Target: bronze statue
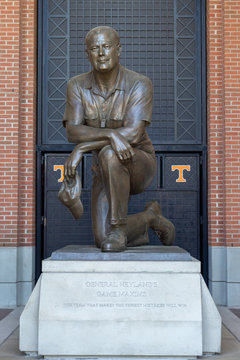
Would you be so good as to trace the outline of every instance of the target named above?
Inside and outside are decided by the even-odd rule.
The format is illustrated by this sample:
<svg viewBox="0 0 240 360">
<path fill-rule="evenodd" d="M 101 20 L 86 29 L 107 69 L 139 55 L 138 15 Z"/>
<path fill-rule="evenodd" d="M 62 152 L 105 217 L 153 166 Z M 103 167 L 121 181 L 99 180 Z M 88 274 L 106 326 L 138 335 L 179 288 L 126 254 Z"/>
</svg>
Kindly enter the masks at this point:
<svg viewBox="0 0 240 360">
<path fill-rule="evenodd" d="M 124 251 L 127 246 L 134 246 L 145 245 L 149 242 L 148 235 L 149 227 L 158 233 L 161 241 L 164 245 L 172 245 L 175 235 L 174 225 L 162 215 L 158 202 L 154 201 L 147 204 L 143 212 L 128 216 L 128 203 L 130 195 L 143 192 L 150 184 L 155 176 L 156 168 L 156 162 L 154 149 L 145 128 L 151 123 L 152 109 L 152 85 L 150 80 L 146 77 L 123 67 L 119 63 L 121 48 L 119 36 L 115 30 L 106 26 L 100 26 L 89 31 L 86 37 L 86 53 L 93 68 L 91 72 L 79 75 L 70 79 L 67 90 L 67 100 L 63 123 L 66 128 L 68 140 L 77 144 L 75 148 L 65 163 L 65 183 L 59 193 L 59 197 L 69 208 L 77 219 L 82 213 L 82 206 L 79 200 L 81 188 L 77 174 L 76 169 L 82 158 L 83 153 L 91 150 L 93 154 L 92 219 L 95 243 L 102 251 L 109 252 Z"/>
</svg>

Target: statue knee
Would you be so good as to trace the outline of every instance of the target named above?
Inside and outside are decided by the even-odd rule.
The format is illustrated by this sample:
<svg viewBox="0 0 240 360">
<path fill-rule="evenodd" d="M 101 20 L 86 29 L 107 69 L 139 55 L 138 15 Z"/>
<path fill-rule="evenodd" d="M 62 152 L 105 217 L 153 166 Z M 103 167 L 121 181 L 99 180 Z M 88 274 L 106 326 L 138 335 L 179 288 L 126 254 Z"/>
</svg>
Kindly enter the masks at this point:
<svg viewBox="0 0 240 360">
<path fill-rule="evenodd" d="M 110 145 L 108 145 L 101 149 L 101 150 L 98 155 L 99 162 L 101 165 L 103 167 L 112 163 L 116 163 L 117 157 L 114 151 Z"/>
</svg>

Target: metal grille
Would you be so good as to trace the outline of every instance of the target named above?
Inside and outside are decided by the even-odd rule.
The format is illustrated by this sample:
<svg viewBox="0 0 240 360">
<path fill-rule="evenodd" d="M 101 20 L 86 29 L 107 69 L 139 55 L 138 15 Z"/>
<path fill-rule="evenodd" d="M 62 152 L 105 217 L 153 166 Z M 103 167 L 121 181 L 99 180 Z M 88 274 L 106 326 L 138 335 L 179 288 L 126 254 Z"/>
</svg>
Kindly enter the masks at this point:
<svg viewBox="0 0 240 360">
<path fill-rule="evenodd" d="M 43 18 L 43 23 L 46 36 L 44 47 L 47 51 L 44 52 L 44 56 L 43 79 L 43 107 L 42 105 L 43 123 L 43 143 L 48 144 L 59 144 L 67 142 L 65 131 L 61 122 L 65 106 L 66 91 L 66 87 L 69 76 L 69 8 L 70 2 L 66 0 L 54 1 L 45 1 L 44 7 L 47 12 L 47 16 Z"/>
<path fill-rule="evenodd" d="M 153 81 L 154 90 L 153 123 L 147 130 L 154 144 L 163 146 L 165 154 L 158 154 L 158 169 L 156 177 L 146 192 L 132 197 L 129 204 L 129 214 L 142 211 L 146 203 L 152 200 L 157 200 L 161 203 L 163 214 L 174 222 L 176 229 L 176 244 L 188 250 L 195 258 L 200 258 L 200 195 L 200 159 L 196 152 L 202 153 L 204 142 L 202 135 L 202 121 L 201 34 L 201 20 L 202 2 L 197 0 L 61 0 L 41 0 L 42 17 L 43 51 L 39 56 L 41 67 L 41 131 L 41 139 L 38 145 L 45 158 L 44 181 L 44 257 L 49 256 L 56 249 L 69 244 L 93 244 L 93 238 L 91 220 L 91 154 L 86 154 L 79 170 L 82 178 L 83 188 L 81 196 L 84 208 L 84 216 L 76 222 L 70 213 L 60 202 L 57 197 L 60 184 L 58 183 L 59 171 L 53 172 L 53 165 L 58 164 L 63 165 L 68 153 L 55 154 L 69 148 L 61 145 L 68 144 L 65 131 L 62 125 L 62 118 L 65 106 L 66 89 L 67 81 L 73 76 L 91 70 L 85 54 L 84 37 L 91 28 L 100 25 L 108 25 L 113 27 L 119 32 L 123 49 L 120 61 L 123 66 L 146 75 Z M 176 182 L 179 172 L 171 170 L 171 165 L 189 165 L 192 171 L 184 170 L 183 174 L 186 182 Z M 159 245 L 159 238 L 150 230 L 150 244 Z M 183 152 L 177 153 L 179 146 L 174 146 L 179 144 Z M 185 144 L 191 145 L 188 149 Z"/>
<path fill-rule="evenodd" d="M 99 25 L 108 25 L 113 27 L 119 32 L 123 49 L 121 64 L 133 70 L 146 75 L 152 80 L 154 87 L 154 99 L 153 122 L 148 131 L 154 144 L 201 144 L 201 90 L 200 33 L 199 12 L 200 2 L 195 0 L 108 0 L 102 1 L 94 0 L 86 1 L 72 0 L 66 1 L 48 0 L 47 15 L 44 26 L 45 32 L 44 38 L 46 49 L 43 77 L 46 90 L 43 95 L 43 121 L 42 144 L 63 144 L 68 143 L 61 122 L 65 105 L 65 96 L 67 80 L 72 76 L 88 71 L 90 67 L 85 54 L 84 38 L 87 32 L 92 28 Z"/>
<path fill-rule="evenodd" d="M 199 170 L 199 160 L 198 156 L 187 157 L 189 156 L 174 157 L 167 155 L 163 157 L 158 154 L 158 165 L 157 174 L 153 182 L 145 192 L 131 197 L 129 204 L 129 214 L 134 214 L 144 210 L 144 207 L 149 201 L 156 200 L 161 204 L 163 215 L 175 223 L 176 231 L 176 240 L 175 244 L 187 250 L 196 258 L 200 258 L 199 219 L 199 192 L 198 188 Z M 44 257 L 50 256 L 51 252 L 64 246 L 71 244 L 88 244 L 93 245 L 93 238 L 91 218 L 91 182 L 92 178 L 90 170 L 91 164 L 91 155 L 84 155 L 83 162 L 78 170 L 83 179 L 83 187 L 81 197 L 84 209 L 84 215 L 78 220 L 74 220 L 68 209 L 59 201 L 57 196 L 60 185 L 58 181 L 60 174 L 58 171 L 53 171 L 54 165 L 63 165 L 68 155 L 49 154 L 45 156 L 45 213 L 44 250 Z M 176 174 L 172 172 L 170 164 L 190 164 L 192 167 L 191 173 L 186 176 L 187 182 L 183 184 L 176 184 Z M 157 236 L 150 228 L 149 233 L 151 245 L 161 245 Z M 81 175 L 83 170 L 84 176 Z"/>
<path fill-rule="evenodd" d="M 197 20 L 194 16 L 196 12 L 196 4 L 194 0 L 177 1 L 176 16 L 176 54 L 175 58 L 176 76 L 176 109 L 175 107 L 176 115 L 176 137 L 180 143 L 183 139 L 186 142 L 195 143 L 200 139 L 197 135 L 201 128 L 201 120 L 197 121 L 198 116 L 201 112 L 200 101 L 201 96 L 199 78 L 197 75 L 197 65 L 198 65 L 196 56 L 199 55 L 199 43 L 197 40 Z"/>
</svg>

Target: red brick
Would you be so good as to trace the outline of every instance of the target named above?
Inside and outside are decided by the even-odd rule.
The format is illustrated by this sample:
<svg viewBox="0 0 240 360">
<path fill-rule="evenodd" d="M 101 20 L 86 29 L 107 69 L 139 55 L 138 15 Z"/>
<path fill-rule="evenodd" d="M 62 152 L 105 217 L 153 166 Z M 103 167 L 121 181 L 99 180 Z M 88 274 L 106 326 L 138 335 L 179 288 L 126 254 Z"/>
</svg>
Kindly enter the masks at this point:
<svg viewBox="0 0 240 360">
<path fill-rule="evenodd" d="M 240 115 L 239 64 L 240 30 L 239 3 L 232 1 L 209 0 L 207 3 L 207 37 L 208 95 L 208 146 L 209 154 L 208 158 L 209 194 L 208 208 L 209 216 L 209 241 L 211 245 L 236 246 L 240 245 L 239 231 L 240 229 L 239 207 L 240 199 L 239 183 L 240 175 L 240 159 L 239 155 L 240 145 L 240 124 L 239 119 Z M 221 175 L 222 186 L 219 187 L 216 178 L 219 171 Z M 218 166 L 216 169 L 216 153 L 218 160 Z"/>
<path fill-rule="evenodd" d="M 33 0 L 0 1 L 0 49 L 1 55 L 0 64 L 0 97 L 1 116 L 0 117 L 1 149 L 3 153 L 1 164 L 6 162 L 6 166 L 1 166 L 0 181 L 4 186 L 4 190 L 1 194 L 0 200 L 1 206 L 1 215 L 5 214 L 4 219 L 1 223 L 0 246 L 34 245 L 35 241 L 35 196 L 34 192 L 35 174 L 35 145 L 36 93 L 36 30 L 37 2 Z M 25 172 L 28 176 L 28 180 L 25 186 L 20 185 Z M 30 131 L 24 131 L 28 126 Z M 28 149 L 27 155 L 23 149 Z M 24 207 L 27 201 L 28 208 Z M 25 228 L 30 230 L 25 232 Z"/>
</svg>

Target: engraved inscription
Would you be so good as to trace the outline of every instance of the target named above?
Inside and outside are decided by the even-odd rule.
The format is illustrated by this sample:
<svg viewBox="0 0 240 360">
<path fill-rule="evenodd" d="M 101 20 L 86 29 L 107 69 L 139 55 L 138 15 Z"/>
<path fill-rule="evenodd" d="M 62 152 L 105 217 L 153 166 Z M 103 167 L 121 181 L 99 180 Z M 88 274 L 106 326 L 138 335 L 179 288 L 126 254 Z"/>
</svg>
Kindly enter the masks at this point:
<svg viewBox="0 0 240 360">
<path fill-rule="evenodd" d="M 64 308 L 77 310 L 86 309 L 120 309 L 133 309 L 139 308 L 149 310 L 151 309 L 156 310 L 172 309 L 174 311 L 181 310 L 189 306 L 185 303 L 172 303 L 158 302 L 160 295 L 160 284 L 156 281 L 86 281 L 82 283 L 84 293 L 87 294 L 90 290 L 90 295 L 87 296 L 89 300 L 85 302 L 69 302 L 63 303 Z M 154 299 L 152 296 L 157 289 L 159 296 L 155 302 L 150 300 Z"/>
<path fill-rule="evenodd" d="M 100 288 L 111 287 L 118 287 L 131 288 L 129 287 L 136 288 L 155 288 L 159 285 L 158 284 L 155 280 L 155 282 L 147 281 L 118 281 L 120 282 L 114 281 L 87 281 L 85 284 L 86 287 Z"/>
<path fill-rule="evenodd" d="M 183 308 L 187 307 L 187 304 L 183 304 L 167 303 L 168 304 L 162 303 L 85 303 L 65 303 L 62 305 L 66 308 L 78 309 L 79 308 L 130 308 Z"/>
<path fill-rule="evenodd" d="M 96 297 L 147 297 L 147 292 L 145 291 L 140 291 L 142 292 L 136 291 L 97 291 L 96 295 L 98 296 Z"/>
</svg>

